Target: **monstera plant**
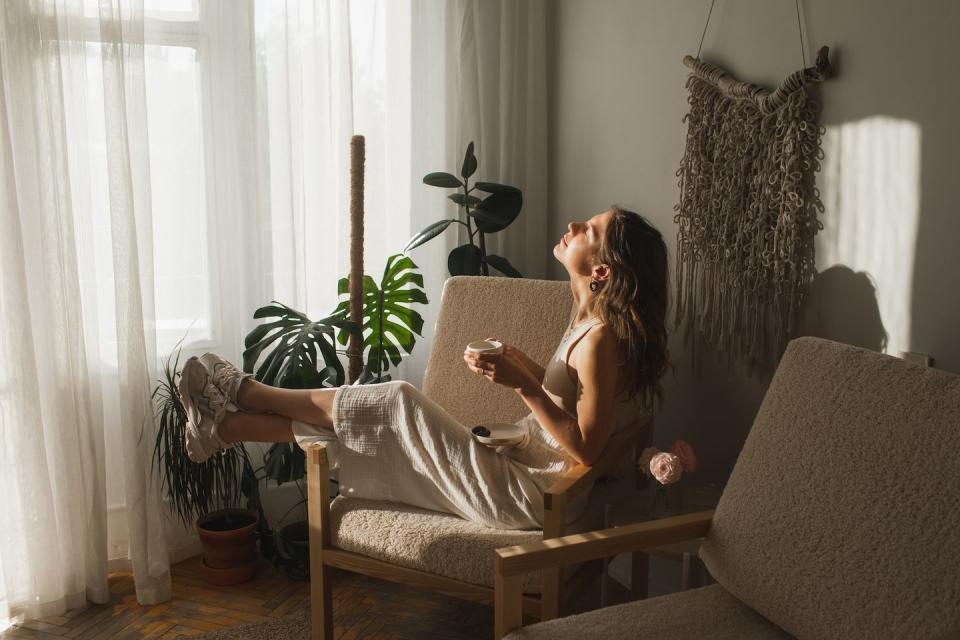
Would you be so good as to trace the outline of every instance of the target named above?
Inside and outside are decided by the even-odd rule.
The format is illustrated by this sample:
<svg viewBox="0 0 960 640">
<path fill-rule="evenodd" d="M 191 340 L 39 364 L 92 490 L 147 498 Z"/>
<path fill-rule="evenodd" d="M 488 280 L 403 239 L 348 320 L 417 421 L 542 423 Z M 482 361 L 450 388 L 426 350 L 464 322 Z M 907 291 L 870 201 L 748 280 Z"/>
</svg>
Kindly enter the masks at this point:
<svg viewBox="0 0 960 640">
<path fill-rule="evenodd" d="M 408 257 L 401 254 L 389 256 L 379 285 L 369 276 L 364 276 L 364 321 L 362 329 L 369 332 L 364 339 L 364 346 L 367 350 L 366 361 L 360 383 L 388 381 L 390 377 L 386 372 L 391 365 L 396 366 L 400 364 L 402 357 L 400 349 L 410 355 L 416 341 L 415 334 L 420 336 L 424 322 L 421 314 L 409 307 L 412 302 L 427 304 L 422 275 L 415 271 L 417 265 Z M 342 345 L 347 345 L 350 333 L 347 322 L 349 315 L 349 300 L 343 300 L 331 316 L 337 326 L 344 326 L 337 334 L 337 340 Z M 338 283 L 338 293 L 342 296 L 349 292 L 348 278 L 342 278 Z M 406 288 L 411 283 L 416 288 Z"/>
<path fill-rule="evenodd" d="M 455 223 L 467 228 L 468 242 L 452 250 L 448 257 L 448 270 L 451 275 L 489 275 L 489 266 L 509 277 L 522 277 L 521 273 L 511 265 L 505 257 L 486 253 L 485 234 L 496 233 L 508 227 L 516 218 L 522 209 L 523 199 L 521 190 L 509 185 L 478 181 L 471 186 L 470 179 L 477 170 L 478 162 L 474 152 L 474 143 L 470 142 L 466 150 L 459 178 L 449 173 L 439 172 L 430 173 L 422 179 L 425 184 L 436 187 L 459 189 L 456 193 L 449 194 L 448 198 L 457 204 L 464 213 L 462 217 L 447 219 L 433 223 L 411 238 L 404 249 L 404 253 L 425 243 L 437 236 Z M 482 198 L 475 194 L 489 194 Z"/>
<path fill-rule="evenodd" d="M 388 369 L 401 363 L 401 351 L 410 354 L 423 327 L 423 317 L 410 305 L 429 302 L 423 287 L 423 278 L 412 259 L 401 254 L 389 256 L 379 284 L 369 275 L 364 276 L 363 318 L 361 326 L 349 320 L 349 299 L 341 301 L 331 314 L 319 320 L 311 320 L 306 314 L 276 301 L 255 311 L 254 317 L 269 319 L 246 335 L 243 365 L 245 371 L 253 373 L 258 381 L 273 386 L 292 389 L 335 387 L 345 384 L 345 371 L 340 357 L 351 333 L 360 333 L 366 351 L 365 364 L 358 382 L 364 384 L 391 380 Z M 285 568 L 291 577 L 303 578 L 308 574 L 307 529 L 304 522 L 294 522 L 279 529 L 270 539 L 271 558 L 276 566 Z M 263 466 L 255 470 L 255 481 L 271 480 L 279 484 L 294 482 L 303 494 L 300 482 L 306 473 L 305 457 L 301 447 L 287 443 L 274 443 L 265 454 Z M 338 281 L 338 294 L 342 297 L 349 294 L 349 279 L 343 278 Z M 301 504 L 302 500 L 289 509 L 288 513 Z"/>
<path fill-rule="evenodd" d="M 342 386 L 345 382 L 345 373 L 339 354 L 346 352 L 336 345 L 346 345 L 350 332 L 369 332 L 363 339 L 367 351 L 365 365 L 359 381 L 362 384 L 389 380 L 388 368 L 401 362 L 401 350 L 410 354 L 423 327 L 423 317 L 410 307 L 412 303 L 428 303 L 423 287 L 423 279 L 412 259 L 401 254 L 389 256 L 379 285 L 368 275 L 364 276 L 363 322 L 361 327 L 349 320 L 349 300 L 341 301 L 332 314 L 315 322 L 303 313 L 276 301 L 255 311 L 254 317 L 271 319 L 250 332 L 245 339 L 243 370 L 254 373 L 258 381 L 276 387 L 299 389 Z M 305 474 L 305 460 L 301 448 L 287 443 L 274 443 L 267 452 L 264 462 L 265 476 L 280 484 L 301 479 Z M 338 295 L 348 295 L 348 278 L 338 281 Z"/>
</svg>

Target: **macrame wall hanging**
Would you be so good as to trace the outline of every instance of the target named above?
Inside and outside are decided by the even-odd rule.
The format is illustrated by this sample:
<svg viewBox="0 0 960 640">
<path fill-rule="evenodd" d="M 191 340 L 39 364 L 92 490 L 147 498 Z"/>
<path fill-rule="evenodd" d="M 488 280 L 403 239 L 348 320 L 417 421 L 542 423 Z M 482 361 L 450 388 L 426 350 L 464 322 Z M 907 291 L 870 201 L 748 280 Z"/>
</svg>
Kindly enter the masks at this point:
<svg viewBox="0 0 960 640">
<path fill-rule="evenodd" d="M 814 235 L 823 227 L 817 216 L 824 210 L 814 181 L 822 158 L 819 105 L 811 88 L 828 76 L 827 47 L 821 48 L 815 66 L 806 68 L 802 29 L 800 35 L 804 68 L 788 76 L 774 92 L 736 79 L 722 69 L 699 58 L 713 6 L 712 2 L 696 57 L 685 56 L 684 64 L 692 69 L 687 82 L 689 108 L 685 152 L 678 171 L 680 199 L 674 220 L 678 224 L 676 270 L 676 328 L 686 323 L 685 340 L 694 339 L 692 354 L 706 345 L 726 354 L 731 365 L 735 358 L 744 362 L 751 374 L 763 369 L 781 354 L 794 329 L 794 319 L 806 288 L 814 274 Z M 800 28 L 800 5 L 796 1 L 798 24 Z"/>
</svg>

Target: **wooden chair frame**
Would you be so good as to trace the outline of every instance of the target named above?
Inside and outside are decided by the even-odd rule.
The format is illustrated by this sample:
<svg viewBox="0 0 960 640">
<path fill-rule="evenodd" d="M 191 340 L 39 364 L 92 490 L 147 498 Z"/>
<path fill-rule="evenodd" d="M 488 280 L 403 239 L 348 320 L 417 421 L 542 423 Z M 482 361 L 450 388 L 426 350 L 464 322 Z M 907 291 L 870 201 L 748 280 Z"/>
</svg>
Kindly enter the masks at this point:
<svg viewBox="0 0 960 640">
<path fill-rule="evenodd" d="M 712 522 L 714 510 L 700 512 L 586 533 L 571 535 L 550 540 L 497 549 L 495 564 L 495 636 L 498 640 L 522 626 L 521 583 L 523 574 L 536 570 L 558 571 L 561 566 L 613 556 L 621 553 L 645 551 L 668 544 L 705 537 Z"/>
<path fill-rule="evenodd" d="M 499 586 L 492 588 L 400 566 L 335 547 L 331 542 L 329 481 L 330 469 L 324 443 L 318 443 L 307 448 L 308 502 L 312 636 L 312 640 L 332 640 L 333 633 L 331 568 L 337 568 L 433 591 L 475 602 L 493 605 L 503 592 Z M 648 417 L 611 437 L 600 459 L 592 466 L 578 465 L 554 482 L 544 493 L 544 517 L 543 540 L 562 538 L 566 532 L 566 510 L 569 502 L 595 480 L 614 468 L 627 452 L 631 452 L 635 462 L 652 434 L 653 419 Z M 563 583 L 560 567 L 543 567 L 541 596 L 522 595 L 519 578 L 516 583 L 519 607 L 517 611 L 544 620 L 559 617 L 563 606 L 577 593 L 563 589 L 567 584 L 576 583 L 578 574 Z M 497 607 L 496 620 L 500 629 L 500 607 Z"/>
</svg>

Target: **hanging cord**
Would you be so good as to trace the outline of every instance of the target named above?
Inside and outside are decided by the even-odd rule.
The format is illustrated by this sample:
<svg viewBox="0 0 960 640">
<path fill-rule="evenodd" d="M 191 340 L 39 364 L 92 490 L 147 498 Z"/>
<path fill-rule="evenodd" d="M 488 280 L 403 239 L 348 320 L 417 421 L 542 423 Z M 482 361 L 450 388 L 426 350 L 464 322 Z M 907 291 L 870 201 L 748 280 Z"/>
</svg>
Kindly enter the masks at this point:
<svg viewBox="0 0 960 640">
<path fill-rule="evenodd" d="M 801 67 L 805 70 L 807 66 L 805 54 L 805 51 L 799 5 L 799 0 L 795 0 L 796 13 L 802 60 L 803 66 Z M 702 47 L 715 4 L 716 0 L 712 0 L 697 50 L 696 59 L 699 60 Z"/>
<path fill-rule="evenodd" d="M 699 60 L 702 47 L 709 23 L 716 0 L 712 0 L 706 21 L 701 37 L 697 52 L 696 58 Z"/>
<path fill-rule="evenodd" d="M 799 5 L 799 0 L 795 0 L 795 1 L 798 29 L 799 34 L 801 51 L 803 63 L 803 69 L 806 69 L 807 65 L 805 55 L 805 49 L 803 39 L 803 30 L 801 25 L 801 21 Z"/>
</svg>

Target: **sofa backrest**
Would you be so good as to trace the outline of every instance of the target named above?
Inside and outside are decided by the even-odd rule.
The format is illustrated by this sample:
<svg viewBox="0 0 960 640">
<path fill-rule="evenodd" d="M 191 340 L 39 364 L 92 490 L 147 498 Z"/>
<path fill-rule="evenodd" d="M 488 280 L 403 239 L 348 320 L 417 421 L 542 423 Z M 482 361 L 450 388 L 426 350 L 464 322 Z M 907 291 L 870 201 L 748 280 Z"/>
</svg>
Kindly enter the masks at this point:
<svg viewBox="0 0 960 640">
<path fill-rule="evenodd" d="M 487 381 L 468 369 L 462 357 L 467 343 L 493 336 L 518 347 L 543 366 L 557 347 L 569 322 L 572 300 L 569 282 L 519 278 L 472 276 L 453 276 L 444 282 L 433 344 L 424 375 L 422 392 L 442 406 L 453 416 L 468 426 L 484 422 L 513 422 L 527 414 L 529 409 L 512 389 Z"/>
<path fill-rule="evenodd" d="M 790 343 L 778 367 L 720 501 L 701 554 L 713 577 L 735 596 L 797 638 L 960 638 L 960 378 L 878 353 L 817 338 L 799 338 Z"/>
</svg>

